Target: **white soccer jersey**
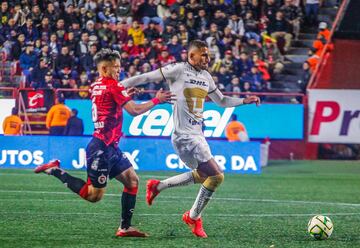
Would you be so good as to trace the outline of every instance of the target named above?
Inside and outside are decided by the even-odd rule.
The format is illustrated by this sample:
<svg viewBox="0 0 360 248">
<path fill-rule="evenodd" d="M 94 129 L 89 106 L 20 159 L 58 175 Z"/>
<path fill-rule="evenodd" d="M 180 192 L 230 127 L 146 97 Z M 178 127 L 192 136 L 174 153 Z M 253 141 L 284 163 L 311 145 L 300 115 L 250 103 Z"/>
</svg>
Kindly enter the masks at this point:
<svg viewBox="0 0 360 248">
<path fill-rule="evenodd" d="M 182 63 L 178 63 L 170 64 L 160 69 L 165 79 L 169 85 L 171 92 L 176 95 L 176 101 L 174 104 L 173 116 L 174 114 L 174 135 L 190 134 L 193 135 L 202 134 L 203 110 L 206 96 L 217 88 L 210 74 L 205 70 L 198 71 L 188 63 L 184 62 Z"/>
</svg>

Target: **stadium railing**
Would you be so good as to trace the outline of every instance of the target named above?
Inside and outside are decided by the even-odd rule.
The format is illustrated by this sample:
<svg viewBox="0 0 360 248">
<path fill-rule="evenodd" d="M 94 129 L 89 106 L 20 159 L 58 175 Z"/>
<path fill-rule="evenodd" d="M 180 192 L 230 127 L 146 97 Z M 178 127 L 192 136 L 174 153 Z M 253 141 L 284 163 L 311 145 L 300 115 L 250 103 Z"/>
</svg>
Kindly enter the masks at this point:
<svg viewBox="0 0 360 248">
<path fill-rule="evenodd" d="M 0 96 L 6 97 L 6 96 L 8 97 L 10 96 L 10 98 L 17 98 L 18 90 L 17 88 L 11 87 L 0 87 Z M 8 92 L 10 92 L 10 95 L 8 96 L 7 95 L 8 94 L 3 95 L 3 93 L 7 93 Z"/>
<path fill-rule="evenodd" d="M 332 51 L 328 51 L 329 46 L 332 42 L 332 38 L 336 28 L 337 28 L 338 24 L 344 13 L 346 7 L 350 1 L 351 0 L 343 0 L 341 5 L 338 11 L 334 22 L 331 29 L 330 36 L 321 53 L 319 61 L 310 79 L 308 84 L 307 89 L 315 88 L 317 86 L 318 82 L 319 76 L 321 73 L 326 64 L 328 59 L 331 52 Z"/>
<path fill-rule="evenodd" d="M 239 96 L 255 95 L 261 97 L 268 97 L 266 102 L 277 103 L 306 103 L 306 95 L 302 93 L 294 93 L 274 92 L 223 92 L 224 95 Z M 11 92 L 11 98 L 18 98 L 20 91 L 33 91 L 36 89 L 30 88 L 26 88 L 4 87 L 0 87 L 0 94 L 3 92 Z M 90 90 L 84 89 L 65 89 L 60 88 L 56 89 L 53 89 L 54 93 L 54 101 L 56 96 L 63 92 L 87 92 Z M 141 92 L 143 93 L 155 94 L 158 91 L 154 90 L 145 90 Z M 271 101 L 276 98 L 278 100 Z M 295 99 L 297 101 L 291 101 Z"/>
</svg>

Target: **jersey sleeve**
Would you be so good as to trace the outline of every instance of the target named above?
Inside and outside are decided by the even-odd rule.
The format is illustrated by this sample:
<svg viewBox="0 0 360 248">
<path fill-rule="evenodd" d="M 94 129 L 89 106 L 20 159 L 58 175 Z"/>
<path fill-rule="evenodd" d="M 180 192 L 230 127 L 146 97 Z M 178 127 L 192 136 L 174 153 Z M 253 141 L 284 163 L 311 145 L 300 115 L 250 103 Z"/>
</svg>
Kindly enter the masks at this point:
<svg viewBox="0 0 360 248">
<path fill-rule="evenodd" d="M 218 88 L 216 84 L 215 83 L 215 82 L 210 74 L 208 72 L 209 83 L 209 87 L 208 94 L 210 94 L 214 92 Z"/>
<path fill-rule="evenodd" d="M 165 81 L 172 83 L 179 77 L 184 70 L 184 64 L 182 63 L 173 63 L 160 68 L 160 72 L 162 73 L 162 77 L 163 76 Z"/>
<path fill-rule="evenodd" d="M 126 103 L 132 99 L 127 93 L 126 89 L 124 87 L 121 83 L 115 82 L 114 81 L 113 87 L 112 85 L 111 92 L 113 97 L 116 103 L 122 106 Z"/>
</svg>

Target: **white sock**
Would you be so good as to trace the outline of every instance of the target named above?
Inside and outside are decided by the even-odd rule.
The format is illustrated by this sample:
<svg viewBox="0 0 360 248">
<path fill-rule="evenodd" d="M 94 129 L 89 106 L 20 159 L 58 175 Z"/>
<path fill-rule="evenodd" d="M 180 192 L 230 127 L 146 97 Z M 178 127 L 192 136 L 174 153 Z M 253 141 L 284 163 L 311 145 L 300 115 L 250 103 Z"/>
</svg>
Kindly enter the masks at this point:
<svg viewBox="0 0 360 248">
<path fill-rule="evenodd" d="M 214 192 L 209 190 L 202 185 L 201 186 L 201 187 L 198 194 L 196 199 L 190 211 L 190 218 L 195 220 L 201 217 L 201 213 L 206 206 L 210 199 L 211 199 L 212 195 Z"/>
<path fill-rule="evenodd" d="M 173 187 L 184 186 L 192 184 L 194 184 L 194 179 L 191 171 L 185 173 L 168 178 L 164 180 L 160 181 L 159 185 L 157 186 L 157 190 L 161 191 L 165 189 Z"/>
</svg>

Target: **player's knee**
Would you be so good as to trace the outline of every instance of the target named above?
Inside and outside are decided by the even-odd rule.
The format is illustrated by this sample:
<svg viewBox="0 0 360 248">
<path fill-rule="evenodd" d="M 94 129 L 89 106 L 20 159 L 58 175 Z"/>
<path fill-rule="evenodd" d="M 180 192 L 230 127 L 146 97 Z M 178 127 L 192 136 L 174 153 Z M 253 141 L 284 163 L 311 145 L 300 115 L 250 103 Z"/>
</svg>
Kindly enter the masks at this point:
<svg viewBox="0 0 360 248">
<path fill-rule="evenodd" d="M 200 183 L 205 183 L 203 182 L 207 179 L 206 178 L 202 177 L 201 176 L 198 172 L 197 170 L 193 170 L 192 173 L 194 180 L 194 182 L 195 184 Z"/>
<path fill-rule="evenodd" d="M 102 196 L 95 195 L 97 196 L 93 195 L 89 195 L 87 198 L 88 201 L 94 203 L 99 202 L 102 198 Z"/>
<path fill-rule="evenodd" d="M 129 188 L 137 188 L 139 184 L 139 177 L 137 175 L 133 175 L 130 179 L 129 186 Z"/>
<path fill-rule="evenodd" d="M 94 203 L 99 202 L 102 198 L 103 197 L 98 197 L 94 196 L 92 197 L 88 197 L 87 201 L 88 200 L 90 202 Z"/>
<path fill-rule="evenodd" d="M 204 181 L 203 186 L 212 191 L 215 191 L 217 187 L 219 187 L 222 183 L 224 180 L 224 174 L 222 173 L 214 176 L 210 176 Z"/>
<path fill-rule="evenodd" d="M 104 191 L 102 190 L 91 190 L 89 194 L 86 199 L 90 202 L 95 203 L 95 202 L 99 202 L 102 198 L 104 194 Z"/>
</svg>

